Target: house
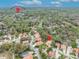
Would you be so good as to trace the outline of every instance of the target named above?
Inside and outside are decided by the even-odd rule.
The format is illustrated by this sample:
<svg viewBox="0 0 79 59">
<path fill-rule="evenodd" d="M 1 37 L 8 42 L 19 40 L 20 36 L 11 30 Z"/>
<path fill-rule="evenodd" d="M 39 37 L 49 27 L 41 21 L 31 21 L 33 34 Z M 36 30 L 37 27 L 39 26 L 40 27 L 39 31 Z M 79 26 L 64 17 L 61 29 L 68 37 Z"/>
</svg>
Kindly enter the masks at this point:
<svg viewBox="0 0 79 59">
<path fill-rule="evenodd" d="M 29 55 L 24 57 L 23 59 L 33 59 L 33 57 L 30 53 Z"/>
<path fill-rule="evenodd" d="M 0 45 L 4 44 L 5 43 L 11 43 L 12 42 L 11 37 L 11 35 L 3 35 L 5 36 L 1 36 L 0 39 Z"/>
<path fill-rule="evenodd" d="M 0 22 L 0 32 L 6 33 L 7 29 L 6 25 L 2 22 Z"/>
<path fill-rule="evenodd" d="M 32 56 L 33 52 L 28 52 L 30 51 L 26 52 L 22 52 L 20 55 L 21 58 L 26 59 L 33 59 L 33 54 Z"/>
<path fill-rule="evenodd" d="M 25 33 L 20 33 L 18 39 L 20 39 L 20 43 L 26 43 L 28 41 L 28 37 L 27 33 L 23 32 Z"/>
</svg>

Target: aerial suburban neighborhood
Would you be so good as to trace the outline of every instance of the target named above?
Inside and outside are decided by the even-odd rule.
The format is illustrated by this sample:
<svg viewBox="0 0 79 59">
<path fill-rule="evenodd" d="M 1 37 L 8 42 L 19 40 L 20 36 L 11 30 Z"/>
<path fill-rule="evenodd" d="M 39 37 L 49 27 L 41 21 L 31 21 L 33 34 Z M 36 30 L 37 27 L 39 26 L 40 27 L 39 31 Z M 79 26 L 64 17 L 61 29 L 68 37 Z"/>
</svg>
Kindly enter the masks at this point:
<svg viewBox="0 0 79 59">
<path fill-rule="evenodd" d="M 61 0 L 56 0 L 52 2 L 52 0 L 21 0 L 23 1 L 17 0 L 0 0 L 0 59 L 79 59 L 79 7 L 79 1 L 75 0 Z M 30 4 L 31 5 L 26 5 L 26 4 Z M 62 8 L 60 7 L 62 4 Z M 18 2 L 15 4 L 13 3 Z M 51 3 L 53 4 L 50 4 Z M 15 6 L 16 5 L 18 6 Z"/>
</svg>

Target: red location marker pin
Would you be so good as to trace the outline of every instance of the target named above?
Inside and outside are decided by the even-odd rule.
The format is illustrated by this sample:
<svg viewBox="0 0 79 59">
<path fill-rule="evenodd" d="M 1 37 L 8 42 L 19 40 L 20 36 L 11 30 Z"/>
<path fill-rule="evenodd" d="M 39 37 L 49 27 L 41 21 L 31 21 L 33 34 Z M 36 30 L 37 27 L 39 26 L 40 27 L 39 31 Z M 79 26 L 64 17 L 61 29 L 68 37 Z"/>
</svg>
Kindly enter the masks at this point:
<svg viewBox="0 0 79 59">
<path fill-rule="evenodd" d="M 21 12 L 21 8 L 17 6 L 15 9 L 16 13 L 17 13 Z"/>
<path fill-rule="evenodd" d="M 49 42 L 50 41 L 52 40 L 52 35 L 48 34 L 47 38 Z"/>
</svg>

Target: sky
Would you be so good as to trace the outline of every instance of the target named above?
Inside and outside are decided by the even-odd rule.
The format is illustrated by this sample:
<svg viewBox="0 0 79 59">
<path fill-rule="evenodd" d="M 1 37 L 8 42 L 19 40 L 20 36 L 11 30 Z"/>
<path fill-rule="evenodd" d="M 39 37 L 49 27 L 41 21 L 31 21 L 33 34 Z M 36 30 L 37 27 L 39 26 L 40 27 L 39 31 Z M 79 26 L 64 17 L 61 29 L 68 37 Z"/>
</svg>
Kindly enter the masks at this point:
<svg viewBox="0 0 79 59">
<path fill-rule="evenodd" d="M 3 8 L 8 7 L 18 6 L 29 7 L 79 7 L 79 0 L 0 0 L 0 6 L 1 8 L 5 7 Z"/>
</svg>

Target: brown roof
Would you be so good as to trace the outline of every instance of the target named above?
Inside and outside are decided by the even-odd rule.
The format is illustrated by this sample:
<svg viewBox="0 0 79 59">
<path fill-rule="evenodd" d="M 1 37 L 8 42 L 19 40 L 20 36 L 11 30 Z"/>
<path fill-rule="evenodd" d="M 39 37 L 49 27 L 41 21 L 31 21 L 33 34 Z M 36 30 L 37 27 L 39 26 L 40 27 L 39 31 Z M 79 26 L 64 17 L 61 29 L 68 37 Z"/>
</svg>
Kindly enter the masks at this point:
<svg viewBox="0 0 79 59">
<path fill-rule="evenodd" d="M 30 53 L 29 55 L 24 57 L 23 59 L 33 59 L 33 57 Z"/>
</svg>

